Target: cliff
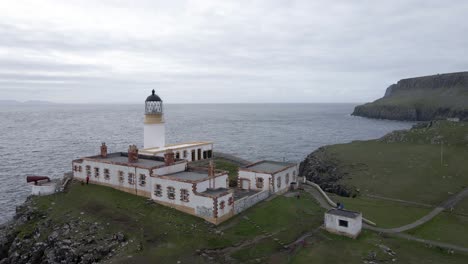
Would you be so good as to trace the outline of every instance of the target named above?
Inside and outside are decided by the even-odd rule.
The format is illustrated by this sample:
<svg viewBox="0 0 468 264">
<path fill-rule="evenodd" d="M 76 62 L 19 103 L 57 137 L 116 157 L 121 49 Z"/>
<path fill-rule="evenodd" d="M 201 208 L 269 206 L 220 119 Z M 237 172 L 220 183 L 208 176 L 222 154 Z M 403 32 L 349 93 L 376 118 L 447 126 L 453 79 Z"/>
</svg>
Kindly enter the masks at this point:
<svg viewBox="0 0 468 264">
<path fill-rule="evenodd" d="M 372 118 L 397 120 L 418 121 L 425 121 L 458 117 L 461 120 L 468 120 L 468 72 L 460 72 L 456 73 L 451 73 L 405 79 L 399 81 L 395 84 L 390 85 L 387 89 L 383 98 L 377 100 L 371 103 L 356 106 L 352 115 Z"/>
</svg>

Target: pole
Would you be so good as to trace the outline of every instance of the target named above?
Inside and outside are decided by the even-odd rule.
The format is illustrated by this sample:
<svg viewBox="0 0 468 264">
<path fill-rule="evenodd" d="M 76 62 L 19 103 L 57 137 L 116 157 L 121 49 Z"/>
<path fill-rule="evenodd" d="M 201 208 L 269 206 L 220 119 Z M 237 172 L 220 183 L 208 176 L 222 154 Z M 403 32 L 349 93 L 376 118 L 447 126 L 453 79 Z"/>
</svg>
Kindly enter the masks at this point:
<svg viewBox="0 0 468 264">
<path fill-rule="evenodd" d="M 441 140 L 441 166 L 443 166 L 443 143 Z"/>
</svg>

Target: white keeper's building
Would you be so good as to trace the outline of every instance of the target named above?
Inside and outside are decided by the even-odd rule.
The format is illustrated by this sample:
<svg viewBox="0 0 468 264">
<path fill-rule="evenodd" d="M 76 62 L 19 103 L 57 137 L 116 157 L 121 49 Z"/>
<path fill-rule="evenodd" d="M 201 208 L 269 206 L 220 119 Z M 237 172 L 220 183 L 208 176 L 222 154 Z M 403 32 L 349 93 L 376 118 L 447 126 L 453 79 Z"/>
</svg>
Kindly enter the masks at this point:
<svg viewBox="0 0 468 264">
<path fill-rule="evenodd" d="M 120 152 L 108 153 L 106 144 L 102 143 L 99 155 L 80 158 L 72 161 L 73 177 L 79 180 L 111 187 L 123 191 L 152 199 L 156 202 L 202 218 L 214 224 L 218 224 L 250 207 L 274 193 L 281 193 L 287 191 L 291 183 L 296 181 L 298 168 L 297 164 L 280 162 L 266 161 L 257 162 L 239 170 L 238 188 L 229 188 L 228 172 L 215 169 L 212 160 L 208 168 L 189 168 L 189 162 L 213 158 L 213 142 L 192 142 L 179 144 L 167 145 L 165 141 L 165 124 L 163 102 L 153 89 L 151 95 L 145 100 L 144 138 L 144 148 L 140 150 L 134 145 L 130 145 L 127 152 Z"/>
</svg>

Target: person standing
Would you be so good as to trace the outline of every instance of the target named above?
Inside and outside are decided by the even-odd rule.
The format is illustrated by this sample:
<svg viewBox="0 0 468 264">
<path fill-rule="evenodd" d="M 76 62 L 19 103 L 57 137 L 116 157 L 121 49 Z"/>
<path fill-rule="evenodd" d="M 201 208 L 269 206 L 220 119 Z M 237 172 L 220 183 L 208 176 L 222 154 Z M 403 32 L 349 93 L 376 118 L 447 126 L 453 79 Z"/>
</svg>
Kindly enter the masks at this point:
<svg viewBox="0 0 468 264">
<path fill-rule="evenodd" d="M 86 179 L 86 183 L 88 186 L 89 182 L 89 176 L 87 176 Z"/>
</svg>

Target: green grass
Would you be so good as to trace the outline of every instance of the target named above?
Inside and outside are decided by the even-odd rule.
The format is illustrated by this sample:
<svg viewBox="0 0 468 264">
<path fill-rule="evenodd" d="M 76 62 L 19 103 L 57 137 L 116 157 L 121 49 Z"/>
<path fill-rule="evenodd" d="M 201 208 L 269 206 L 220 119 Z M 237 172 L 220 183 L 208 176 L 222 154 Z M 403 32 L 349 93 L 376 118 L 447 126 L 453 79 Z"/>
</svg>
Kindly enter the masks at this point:
<svg viewBox="0 0 468 264">
<path fill-rule="evenodd" d="M 228 175 L 230 181 L 237 184 L 237 179 L 239 166 L 233 163 L 223 159 L 217 158 L 215 158 L 215 165 L 217 169 L 228 171 L 229 174 Z"/>
<path fill-rule="evenodd" d="M 445 146 L 444 151 L 444 161 L 442 166 L 440 146 L 427 144 L 401 143 L 388 143 L 373 141 L 366 141 L 330 146 L 327 151 L 336 159 L 340 170 L 348 175 L 340 181 L 346 185 L 351 186 L 362 194 L 374 194 L 394 198 L 437 205 L 446 199 L 452 194 L 458 192 L 468 185 L 468 167 L 466 161 L 468 154 L 468 148 L 460 146 Z"/>
<path fill-rule="evenodd" d="M 457 205 L 455 207 L 455 212 L 461 214 L 468 216 L 468 198 L 464 198 L 464 199 L 457 203 Z"/>
<path fill-rule="evenodd" d="M 303 264 L 312 263 L 316 264 L 325 263 L 341 263 L 360 264 L 369 257 L 369 253 L 375 252 L 377 263 L 403 263 L 408 264 L 431 263 L 444 263 L 448 264 L 463 263 L 467 262 L 468 256 L 461 254 L 448 254 L 445 250 L 441 250 L 434 248 L 429 248 L 422 244 L 412 242 L 404 239 L 394 238 L 387 238 L 380 236 L 375 233 L 364 231 L 359 238 L 355 240 L 333 235 L 324 232 L 322 236 L 309 239 L 307 246 L 294 255 L 285 257 L 282 259 L 290 259 L 290 263 L 299 264 Z M 385 253 L 378 245 L 385 245 L 395 252 L 396 256 L 391 256 Z M 395 258 L 395 262 L 391 261 Z"/>
<path fill-rule="evenodd" d="M 117 262 L 124 263 L 147 262 L 174 263 L 178 261 L 185 263 L 203 263 L 207 260 L 199 256 L 195 253 L 197 249 L 214 249 L 228 247 L 250 240 L 266 231 L 274 234 L 274 237 L 288 243 L 309 230 L 316 228 L 322 223 L 323 211 L 307 193 L 303 193 L 301 199 L 280 196 L 270 201 L 261 203 L 238 216 L 217 227 L 207 223 L 201 219 L 149 201 L 147 199 L 129 194 L 106 187 L 95 185 L 88 185 L 74 184 L 68 192 L 54 195 L 35 198 L 37 206 L 41 212 L 45 212 L 53 222 L 53 227 L 62 224 L 73 218 L 83 219 L 91 223 L 97 222 L 107 228 L 98 231 L 109 234 L 120 231 L 125 233 L 129 240 L 135 241 L 113 259 Z M 276 242 L 272 247 L 266 246 L 261 250 L 263 244 L 270 245 L 271 238 L 258 241 L 258 248 L 249 254 L 251 247 L 238 250 L 247 250 L 247 254 L 233 252 L 233 256 L 250 259 L 259 254 L 271 254 L 278 250 Z M 245 220 L 242 216 L 246 216 L 259 225 L 261 230 Z M 23 227 L 25 234 L 34 231 L 33 225 Z M 143 251 L 137 252 L 137 244 L 142 244 Z M 214 232 L 219 229 L 224 231 L 222 235 Z"/>
<path fill-rule="evenodd" d="M 418 237 L 430 240 L 438 241 L 452 244 L 465 247 L 468 247 L 468 216 L 463 215 L 459 215 L 454 212 L 452 213 L 448 212 L 444 212 L 437 216 L 429 222 L 415 229 L 407 232 Z"/>
<path fill-rule="evenodd" d="M 335 195 L 330 195 L 330 198 L 334 201 L 343 203 L 346 209 L 362 212 L 364 217 L 376 223 L 378 227 L 391 228 L 402 226 L 413 222 L 417 220 L 430 212 L 432 209 L 429 208 L 419 207 L 398 202 L 389 201 L 364 197 L 354 198 L 342 197 Z"/>
</svg>

